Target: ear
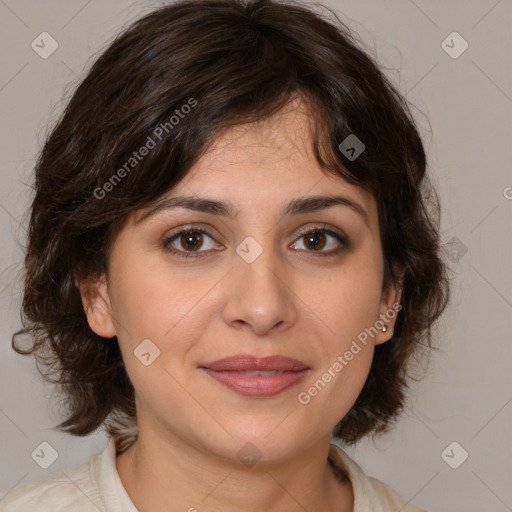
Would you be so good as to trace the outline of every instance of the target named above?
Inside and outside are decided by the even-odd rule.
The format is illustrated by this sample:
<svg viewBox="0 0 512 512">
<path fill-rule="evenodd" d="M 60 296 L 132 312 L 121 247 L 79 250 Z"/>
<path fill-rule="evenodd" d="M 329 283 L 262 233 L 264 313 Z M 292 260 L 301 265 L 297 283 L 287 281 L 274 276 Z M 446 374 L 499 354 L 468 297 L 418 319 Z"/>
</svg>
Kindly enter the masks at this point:
<svg viewBox="0 0 512 512">
<path fill-rule="evenodd" d="M 75 278 L 75 284 L 79 290 L 84 309 L 90 328 L 98 335 L 106 338 L 110 338 L 116 336 L 116 331 L 113 321 L 111 305 L 106 278 L 104 274 L 99 277 L 89 277 L 85 279 Z"/>
<path fill-rule="evenodd" d="M 384 343 L 392 338 L 394 332 L 394 328 L 400 309 L 398 309 L 402 293 L 402 288 L 403 278 L 405 270 L 394 263 L 393 267 L 396 278 L 396 283 L 390 283 L 387 288 L 383 289 L 380 307 L 380 321 L 378 324 L 381 330 L 383 325 L 387 327 L 386 331 L 380 330 L 374 339 L 377 346 Z"/>
</svg>

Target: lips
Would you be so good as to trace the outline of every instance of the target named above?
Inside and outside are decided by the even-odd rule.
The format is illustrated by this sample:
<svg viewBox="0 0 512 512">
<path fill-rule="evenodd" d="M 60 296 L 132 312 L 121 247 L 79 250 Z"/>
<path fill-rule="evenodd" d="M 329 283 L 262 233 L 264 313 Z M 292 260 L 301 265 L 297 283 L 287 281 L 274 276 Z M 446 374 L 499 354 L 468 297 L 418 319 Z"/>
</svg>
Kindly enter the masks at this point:
<svg viewBox="0 0 512 512">
<path fill-rule="evenodd" d="M 272 356 L 261 358 L 248 355 L 238 355 L 211 362 L 201 367 L 207 374 L 222 385 L 243 396 L 262 397 L 268 397 L 276 395 L 284 391 L 299 382 L 310 370 L 308 366 L 300 361 L 283 356 Z"/>
<path fill-rule="evenodd" d="M 253 371 L 271 372 L 285 372 L 307 370 L 308 366 L 300 361 L 287 357 L 278 355 L 259 358 L 248 355 L 238 355 L 218 360 L 204 365 L 204 367 L 214 371 L 255 372 Z"/>
</svg>

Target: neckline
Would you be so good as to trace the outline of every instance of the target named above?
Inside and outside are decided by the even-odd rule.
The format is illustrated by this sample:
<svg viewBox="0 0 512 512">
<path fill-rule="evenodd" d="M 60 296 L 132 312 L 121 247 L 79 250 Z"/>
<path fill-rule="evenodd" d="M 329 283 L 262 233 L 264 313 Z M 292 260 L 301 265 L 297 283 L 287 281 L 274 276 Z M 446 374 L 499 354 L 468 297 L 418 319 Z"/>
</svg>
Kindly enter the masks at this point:
<svg viewBox="0 0 512 512">
<path fill-rule="evenodd" d="M 110 457 L 111 472 L 109 480 L 111 484 L 101 490 L 108 491 L 103 495 L 108 502 L 107 509 L 113 512 L 138 512 L 130 497 L 121 479 L 117 469 L 116 462 L 117 456 L 126 450 L 119 451 L 119 439 L 115 436 L 111 436 L 106 450 Z M 340 446 L 331 441 L 329 448 L 328 459 L 329 464 L 332 468 L 336 478 L 343 485 L 351 484 L 354 497 L 354 510 L 359 510 L 358 508 L 360 499 L 359 494 L 360 484 L 358 472 L 359 467 L 343 450 Z M 114 495 L 111 491 L 115 489 Z"/>
</svg>

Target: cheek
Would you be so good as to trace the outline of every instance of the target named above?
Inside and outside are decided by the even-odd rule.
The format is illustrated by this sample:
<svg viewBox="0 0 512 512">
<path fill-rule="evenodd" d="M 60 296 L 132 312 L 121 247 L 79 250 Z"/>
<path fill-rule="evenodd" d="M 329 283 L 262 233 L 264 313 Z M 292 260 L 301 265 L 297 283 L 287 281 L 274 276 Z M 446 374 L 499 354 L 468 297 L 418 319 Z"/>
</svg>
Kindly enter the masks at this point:
<svg viewBox="0 0 512 512">
<path fill-rule="evenodd" d="M 303 405 L 312 417 L 322 417 L 325 423 L 333 427 L 347 414 L 354 404 L 364 385 L 370 369 L 374 353 L 373 345 L 361 343 L 357 340 L 339 338 L 337 346 L 333 346 L 328 358 L 328 362 L 316 373 L 315 378 L 308 383 L 308 387 L 301 388 L 297 397 L 299 403 Z"/>
<path fill-rule="evenodd" d="M 381 295 L 381 276 L 375 267 L 354 264 L 349 270 L 348 266 L 327 280 L 317 280 L 318 286 L 311 286 L 311 282 L 305 281 L 300 294 L 312 315 L 326 333 L 326 344 L 330 347 L 330 351 L 334 350 L 338 351 L 343 350 L 346 344 L 371 327 L 379 318 Z"/>
<path fill-rule="evenodd" d="M 112 267 L 112 277 L 114 297 L 113 309 L 117 319 L 135 340 L 154 337 L 162 342 L 170 336 L 171 332 L 178 330 L 181 326 L 181 322 L 197 308 L 201 308 L 200 300 L 208 288 L 209 283 L 194 281 L 194 287 L 189 280 L 185 280 L 177 273 L 173 272 L 159 261 L 158 265 L 150 259 L 135 255 L 129 259 L 119 260 L 117 265 Z"/>
<path fill-rule="evenodd" d="M 141 394 L 150 394 L 161 386 L 165 389 L 173 386 L 174 380 L 166 371 L 170 372 L 181 382 L 185 382 L 188 377 L 187 354 L 201 336 L 215 309 L 213 287 L 219 278 L 212 275 L 207 278 L 195 279 L 171 269 L 159 258 L 153 259 L 132 253 L 129 257 L 118 258 L 111 267 L 112 292 L 114 292 L 113 309 L 117 326 L 119 344 L 127 370 L 134 385 Z M 150 357 L 146 356 L 146 362 L 153 361 L 146 368 L 142 354 L 150 352 Z"/>
<path fill-rule="evenodd" d="M 302 402 L 315 403 L 319 410 L 319 414 L 325 415 L 335 422 L 345 415 L 352 406 L 364 385 L 370 369 L 374 351 L 372 338 L 377 332 L 372 328 L 379 317 L 381 276 L 374 267 L 356 268 L 349 269 L 324 282 L 322 286 L 305 288 L 303 292 L 308 299 L 307 306 L 317 326 L 316 335 L 321 333 L 322 364 L 310 389 L 300 389 L 306 393 Z"/>
</svg>

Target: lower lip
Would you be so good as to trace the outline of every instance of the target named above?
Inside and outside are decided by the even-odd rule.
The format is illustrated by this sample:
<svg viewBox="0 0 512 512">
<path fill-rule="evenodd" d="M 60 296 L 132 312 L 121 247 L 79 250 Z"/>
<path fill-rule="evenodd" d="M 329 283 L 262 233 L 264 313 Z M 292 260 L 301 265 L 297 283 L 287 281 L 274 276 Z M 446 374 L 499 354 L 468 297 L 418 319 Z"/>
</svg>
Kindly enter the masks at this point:
<svg viewBox="0 0 512 512">
<path fill-rule="evenodd" d="M 284 391 L 300 381 L 308 373 L 308 369 L 292 372 L 286 372 L 269 376 L 248 376 L 232 371 L 214 371 L 207 368 L 203 368 L 206 373 L 219 382 L 227 387 L 243 396 L 262 397 L 268 397 L 276 395 Z"/>
</svg>

